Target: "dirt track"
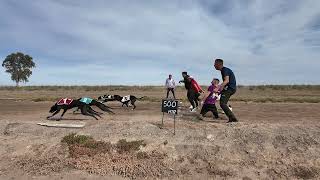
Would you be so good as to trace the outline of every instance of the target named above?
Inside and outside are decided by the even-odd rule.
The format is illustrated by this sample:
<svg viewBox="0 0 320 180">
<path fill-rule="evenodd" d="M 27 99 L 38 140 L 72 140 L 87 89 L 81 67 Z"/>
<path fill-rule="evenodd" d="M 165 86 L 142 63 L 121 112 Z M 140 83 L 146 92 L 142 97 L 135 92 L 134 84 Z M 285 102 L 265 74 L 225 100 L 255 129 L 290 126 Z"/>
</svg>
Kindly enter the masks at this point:
<svg viewBox="0 0 320 180">
<path fill-rule="evenodd" d="M 134 111 L 121 107 L 116 102 L 109 105 L 114 108 L 116 115 L 105 115 L 98 121 L 78 114 L 74 115 L 70 110 L 62 122 L 69 123 L 85 122 L 86 126 L 82 129 L 49 128 L 36 125 L 36 123 L 47 121 L 45 118 L 52 103 L 44 102 L 39 103 L 24 101 L 1 100 L 0 107 L 0 144 L 0 179 L 36 177 L 42 179 L 73 179 L 85 178 L 90 179 L 110 177 L 117 179 L 123 177 L 112 175 L 101 177 L 97 170 L 92 174 L 87 171 L 65 167 L 60 167 L 58 162 L 55 166 L 43 165 L 40 171 L 36 163 L 41 164 L 51 156 L 63 156 L 67 159 L 67 154 L 63 154 L 60 144 L 62 137 L 72 132 L 93 136 L 97 140 L 116 142 L 120 139 L 135 140 L 146 140 L 147 146 L 141 150 L 149 152 L 155 149 L 168 155 L 165 161 L 170 171 L 158 170 L 164 173 L 154 176 L 147 176 L 147 178 L 162 178 L 166 179 L 179 178 L 201 179 L 205 178 L 232 179 L 305 179 L 310 178 L 316 179 L 320 177 L 320 122 L 320 104 L 266 103 L 262 104 L 256 103 L 232 103 L 235 114 L 239 117 L 240 123 L 232 124 L 225 124 L 226 120 L 212 121 L 209 116 L 205 121 L 195 121 L 194 115 L 183 111 L 177 120 L 177 134 L 173 136 L 173 125 L 171 116 L 166 116 L 164 129 L 158 128 L 161 121 L 160 104 L 156 103 L 141 102 L 137 103 L 138 108 Z M 18 162 L 28 158 L 40 160 L 22 166 Z"/>
</svg>

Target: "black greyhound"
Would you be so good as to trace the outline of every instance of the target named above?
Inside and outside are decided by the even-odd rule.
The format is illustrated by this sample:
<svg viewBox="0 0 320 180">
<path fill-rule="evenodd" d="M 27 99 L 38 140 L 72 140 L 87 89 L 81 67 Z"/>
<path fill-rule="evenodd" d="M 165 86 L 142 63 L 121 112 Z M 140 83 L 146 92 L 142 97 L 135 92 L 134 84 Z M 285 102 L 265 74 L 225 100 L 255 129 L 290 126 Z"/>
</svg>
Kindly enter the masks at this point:
<svg viewBox="0 0 320 180">
<path fill-rule="evenodd" d="M 115 114 L 109 109 L 113 109 L 112 108 L 105 105 L 97 101 L 97 100 L 86 97 L 84 97 L 79 99 L 77 100 L 81 102 L 82 102 L 90 106 L 90 107 L 92 106 L 96 106 L 103 111 L 107 112 L 111 114 Z M 100 115 L 104 113 L 102 113 L 95 111 L 92 109 L 92 111 Z M 73 113 L 77 112 L 80 108 L 78 106 L 77 109 L 73 111 Z"/>
<path fill-rule="evenodd" d="M 82 114 L 86 116 L 90 116 L 98 120 L 97 116 L 101 118 L 100 114 L 95 111 L 87 104 L 83 102 L 82 103 L 79 99 L 75 100 L 69 99 L 64 98 L 66 99 L 61 99 L 56 103 L 52 106 L 49 112 L 54 114 L 51 114 L 53 115 L 47 117 L 47 119 L 51 118 L 60 112 L 61 108 L 62 109 L 64 110 L 59 119 L 57 120 L 61 120 L 61 119 L 66 112 L 68 110 L 76 107 L 80 109 Z M 102 110 L 106 111 L 110 113 L 114 113 L 113 112 L 109 110 L 107 106 L 103 105 L 103 104 L 98 102 L 98 107 Z"/>
<path fill-rule="evenodd" d="M 118 101 L 122 103 L 122 108 L 125 104 L 128 108 L 129 106 L 129 102 L 133 107 L 133 111 L 136 107 L 135 102 L 138 100 L 140 100 L 144 98 L 145 97 L 138 98 L 135 96 L 131 95 L 123 96 L 123 97 L 119 95 L 104 95 L 99 97 L 98 96 L 98 100 L 102 101 L 103 102 L 114 101 Z"/>
</svg>

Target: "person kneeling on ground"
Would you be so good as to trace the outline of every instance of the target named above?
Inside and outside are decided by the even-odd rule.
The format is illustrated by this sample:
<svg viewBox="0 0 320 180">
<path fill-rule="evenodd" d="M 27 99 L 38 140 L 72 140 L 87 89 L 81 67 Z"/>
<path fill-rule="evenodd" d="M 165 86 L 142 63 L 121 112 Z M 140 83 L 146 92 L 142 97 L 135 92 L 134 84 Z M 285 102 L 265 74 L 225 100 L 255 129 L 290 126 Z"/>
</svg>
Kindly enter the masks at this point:
<svg viewBox="0 0 320 180">
<path fill-rule="evenodd" d="M 203 105 L 201 111 L 201 113 L 199 113 L 203 116 L 201 117 L 205 117 L 205 114 L 210 111 L 212 112 L 215 119 L 217 119 L 219 118 L 217 109 L 215 105 L 216 102 L 219 98 L 219 94 L 214 92 L 215 91 L 216 91 L 220 88 L 219 85 L 219 79 L 214 78 L 211 83 L 211 84 L 208 89 L 208 91 L 204 97 L 203 99 L 204 99 Z"/>
</svg>

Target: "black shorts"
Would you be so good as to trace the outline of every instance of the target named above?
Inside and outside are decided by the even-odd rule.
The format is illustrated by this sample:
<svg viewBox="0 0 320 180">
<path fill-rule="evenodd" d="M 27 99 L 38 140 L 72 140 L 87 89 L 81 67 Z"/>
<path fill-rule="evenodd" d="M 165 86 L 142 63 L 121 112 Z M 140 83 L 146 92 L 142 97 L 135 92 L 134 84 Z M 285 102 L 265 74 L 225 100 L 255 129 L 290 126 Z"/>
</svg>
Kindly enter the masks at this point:
<svg viewBox="0 0 320 180">
<path fill-rule="evenodd" d="M 214 117 L 217 118 L 219 118 L 217 109 L 215 105 L 216 104 L 204 104 L 201 110 L 201 113 L 200 114 L 204 116 L 207 112 L 211 111 L 212 112 Z"/>
</svg>

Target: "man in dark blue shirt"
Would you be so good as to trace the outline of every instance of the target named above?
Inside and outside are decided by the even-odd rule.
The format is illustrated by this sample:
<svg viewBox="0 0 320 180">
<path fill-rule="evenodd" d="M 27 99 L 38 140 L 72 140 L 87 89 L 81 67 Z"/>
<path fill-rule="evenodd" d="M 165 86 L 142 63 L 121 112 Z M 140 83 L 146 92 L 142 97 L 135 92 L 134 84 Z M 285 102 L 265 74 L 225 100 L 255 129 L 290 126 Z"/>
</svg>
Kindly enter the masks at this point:
<svg viewBox="0 0 320 180">
<path fill-rule="evenodd" d="M 229 108 L 227 104 L 230 98 L 236 91 L 236 79 L 234 74 L 232 70 L 228 68 L 223 66 L 223 60 L 221 59 L 216 59 L 214 63 L 214 65 L 215 69 L 221 71 L 223 82 L 221 85 L 220 89 L 221 91 L 220 106 L 228 117 L 229 119 L 228 123 L 229 122 L 236 122 L 238 121 L 234 114 L 233 113 Z M 217 88 L 216 92 L 220 91 Z"/>
</svg>

